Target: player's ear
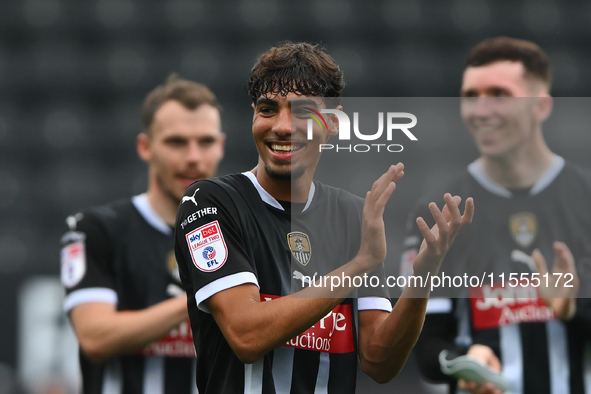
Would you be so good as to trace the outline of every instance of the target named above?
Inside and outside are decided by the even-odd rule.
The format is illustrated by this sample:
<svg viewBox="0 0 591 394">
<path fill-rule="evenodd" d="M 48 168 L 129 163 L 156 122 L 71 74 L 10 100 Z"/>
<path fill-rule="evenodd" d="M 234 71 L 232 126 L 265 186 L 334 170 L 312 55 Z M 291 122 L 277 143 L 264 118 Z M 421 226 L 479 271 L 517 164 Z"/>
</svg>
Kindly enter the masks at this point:
<svg viewBox="0 0 591 394">
<path fill-rule="evenodd" d="M 139 156 L 143 161 L 148 162 L 151 160 L 150 138 L 145 132 L 141 132 L 143 133 L 138 134 L 136 142 L 137 151 Z"/>
<path fill-rule="evenodd" d="M 542 122 L 546 120 L 550 115 L 552 111 L 553 105 L 553 101 L 552 97 L 548 94 L 544 94 L 538 98 L 538 102 L 536 104 L 536 115 L 539 121 Z"/>
<path fill-rule="evenodd" d="M 221 134 L 220 132 L 218 143 L 220 147 L 220 155 L 219 160 L 220 160 L 224 157 L 226 138 L 226 134 L 222 132 Z"/>
<path fill-rule="evenodd" d="M 329 114 L 328 133 L 328 137 L 330 137 L 338 134 L 339 130 L 339 120 L 336 114 Z M 341 111 L 343 109 L 342 105 L 338 105 L 335 109 Z"/>
</svg>

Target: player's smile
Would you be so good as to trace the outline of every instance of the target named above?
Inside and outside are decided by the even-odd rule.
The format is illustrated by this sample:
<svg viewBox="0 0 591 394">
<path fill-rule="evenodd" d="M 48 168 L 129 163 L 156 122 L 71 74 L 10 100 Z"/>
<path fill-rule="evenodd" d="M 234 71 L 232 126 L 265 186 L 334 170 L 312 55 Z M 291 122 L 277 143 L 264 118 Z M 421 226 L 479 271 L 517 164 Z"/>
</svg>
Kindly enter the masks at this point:
<svg viewBox="0 0 591 394">
<path fill-rule="evenodd" d="M 290 160 L 294 157 L 301 153 L 306 144 L 298 142 L 290 141 L 286 141 L 270 140 L 265 143 L 269 150 L 272 157 L 277 160 Z"/>
<path fill-rule="evenodd" d="M 500 157 L 517 151 L 528 144 L 525 143 L 535 136 L 533 132 L 536 103 L 530 82 L 524 77 L 525 73 L 523 64 L 509 61 L 501 61 L 478 67 L 468 67 L 464 72 L 461 93 L 463 97 L 461 108 L 462 116 L 483 155 L 493 157 Z"/>
<path fill-rule="evenodd" d="M 312 140 L 307 140 L 307 121 L 310 117 L 302 112 L 302 107 L 320 108 L 321 103 L 318 99 L 299 96 L 293 92 L 285 96 L 277 95 L 260 98 L 253 106 L 254 110 L 253 125 L 253 136 L 259 152 L 259 158 L 267 175 L 276 180 L 296 180 L 305 173 L 313 173 L 320 156 L 318 147 L 320 143 L 325 143 L 330 133 L 325 128 L 315 127 Z"/>
<path fill-rule="evenodd" d="M 482 143 L 491 142 L 498 138 L 502 138 L 504 131 L 504 122 L 499 121 L 497 122 L 486 122 L 472 121 L 469 126 L 475 137 L 479 139 Z"/>
</svg>

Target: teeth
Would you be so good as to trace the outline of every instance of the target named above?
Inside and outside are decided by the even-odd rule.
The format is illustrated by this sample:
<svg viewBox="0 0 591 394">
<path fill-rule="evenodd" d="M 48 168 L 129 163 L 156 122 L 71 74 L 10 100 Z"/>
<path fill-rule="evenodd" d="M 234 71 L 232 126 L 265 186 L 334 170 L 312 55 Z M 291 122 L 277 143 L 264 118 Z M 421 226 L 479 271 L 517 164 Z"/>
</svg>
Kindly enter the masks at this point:
<svg viewBox="0 0 591 394">
<path fill-rule="evenodd" d="M 300 149 L 301 147 L 302 146 L 292 145 L 282 145 L 272 144 L 271 147 L 271 149 L 275 151 L 288 152 L 292 152 Z"/>
<path fill-rule="evenodd" d="M 478 131 L 482 133 L 487 133 L 495 131 L 498 127 L 499 126 L 494 126 L 490 125 L 488 126 L 477 126 Z"/>
</svg>

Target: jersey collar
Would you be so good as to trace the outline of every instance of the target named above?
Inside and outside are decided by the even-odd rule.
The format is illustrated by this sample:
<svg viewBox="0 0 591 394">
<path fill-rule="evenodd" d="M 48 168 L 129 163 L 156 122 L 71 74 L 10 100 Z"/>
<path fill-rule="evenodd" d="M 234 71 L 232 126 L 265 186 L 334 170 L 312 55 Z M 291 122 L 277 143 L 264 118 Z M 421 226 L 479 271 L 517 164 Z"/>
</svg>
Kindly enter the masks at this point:
<svg viewBox="0 0 591 394">
<path fill-rule="evenodd" d="M 132 202 L 135 207 L 143 218 L 153 227 L 157 230 L 167 235 L 172 235 L 172 230 L 164 220 L 158 215 L 149 202 L 146 193 L 145 193 L 132 197 Z"/>
<path fill-rule="evenodd" d="M 480 159 L 477 159 L 468 166 L 468 171 L 477 182 L 485 189 L 494 194 L 507 198 L 511 198 L 513 195 L 510 190 L 501 185 L 487 175 L 482 166 Z M 538 194 L 551 184 L 564 167 L 565 163 L 564 159 L 560 156 L 554 155 L 551 165 L 547 170 L 537 181 L 529 191 L 529 195 L 533 196 Z"/>
<path fill-rule="evenodd" d="M 284 211 L 284 209 L 279 202 L 266 191 L 259 183 L 254 174 L 250 170 L 242 173 L 244 175 L 250 180 L 258 192 L 262 200 L 267 204 L 277 209 Z M 305 212 L 309 207 L 313 198 L 315 191 L 315 187 L 314 182 L 312 182 L 306 204 L 302 211 Z"/>
</svg>

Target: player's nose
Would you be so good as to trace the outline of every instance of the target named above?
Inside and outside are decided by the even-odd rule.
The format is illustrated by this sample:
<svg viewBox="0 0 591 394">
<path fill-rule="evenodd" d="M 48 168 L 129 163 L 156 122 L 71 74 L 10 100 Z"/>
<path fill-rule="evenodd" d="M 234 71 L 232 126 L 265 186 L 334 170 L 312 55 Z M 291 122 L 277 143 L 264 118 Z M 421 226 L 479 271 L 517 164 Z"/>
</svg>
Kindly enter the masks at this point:
<svg viewBox="0 0 591 394">
<path fill-rule="evenodd" d="M 281 109 L 275 118 L 275 121 L 273 125 L 272 131 L 278 134 L 284 135 L 292 133 L 292 129 L 291 112 L 289 109 Z"/>
<path fill-rule="evenodd" d="M 202 150 L 201 148 L 197 142 L 191 142 L 188 147 L 188 150 L 186 156 L 186 160 L 189 162 L 198 162 L 201 160 L 202 154 Z"/>
</svg>

